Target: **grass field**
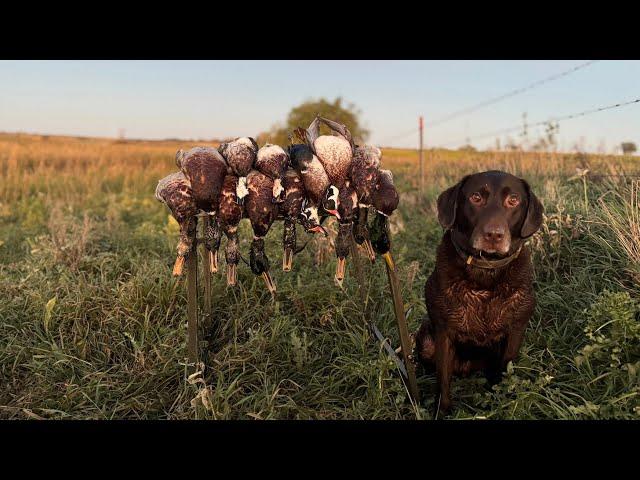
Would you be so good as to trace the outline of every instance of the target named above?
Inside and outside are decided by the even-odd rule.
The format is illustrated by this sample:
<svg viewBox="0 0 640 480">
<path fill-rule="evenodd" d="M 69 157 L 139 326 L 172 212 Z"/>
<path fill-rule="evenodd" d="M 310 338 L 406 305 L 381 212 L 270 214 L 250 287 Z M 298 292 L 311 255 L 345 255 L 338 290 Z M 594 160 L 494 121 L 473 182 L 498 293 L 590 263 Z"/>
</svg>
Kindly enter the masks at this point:
<svg viewBox="0 0 640 480">
<path fill-rule="evenodd" d="M 315 238 L 295 260 L 292 273 L 281 272 L 281 225 L 274 226 L 267 243 L 279 297 L 273 302 L 263 284 L 241 262 L 238 288 L 227 290 L 223 274 L 213 277 L 214 326 L 203 332 L 204 375 L 186 381 L 186 291 L 184 282 L 171 277 L 178 228 L 166 208 L 152 197 L 158 179 L 175 170 L 174 152 L 191 144 L 167 142 L 139 142 L 0 134 L 0 418 L 111 419 L 428 419 L 432 417 L 434 377 L 419 371 L 422 405 L 412 406 L 393 363 L 364 327 L 363 312 L 349 266 L 343 290 L 334 286 L 335 257 L 329 240 Z M 536 273 L 537 307 L 517 363 L 512 364 L 503 382 L 489 390 L 481 376 L 454 380 L 452 418 L 525 419 L 640 418 L 640 199 L 638 178 L 618 174 L 640 172 L 637 158 L 550 153 L 429 151 L 426 155 L 426 191 L 423 199 L 417 194 L 417 152 L 385 149 L 383 164 L 394 172 L 402 205 L 392 218 L 393 246 L 412 332 L 425 312 L 422 293 L 442 231 L 435 218 L 434 201 L 438 194 L 468 172 L 498 167 L 527 178 L 546 206 L 544 227 L 531 241 Z M 378 326 L 398 346 L 397 333 L 381 260 L 368 268 L 368 310 Z M 241 223 L 241 250 L 246 258 L 251 237 L 248 220 Z M 588 176 L 577 174 L 576 167 L 590 169 Z"/>
</svg>

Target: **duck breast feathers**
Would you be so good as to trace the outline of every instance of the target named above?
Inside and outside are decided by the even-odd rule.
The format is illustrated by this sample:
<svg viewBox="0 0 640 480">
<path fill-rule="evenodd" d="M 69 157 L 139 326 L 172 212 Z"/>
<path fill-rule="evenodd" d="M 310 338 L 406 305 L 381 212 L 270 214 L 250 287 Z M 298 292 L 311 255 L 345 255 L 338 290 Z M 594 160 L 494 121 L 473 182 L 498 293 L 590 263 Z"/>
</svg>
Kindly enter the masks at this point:
<svg viewBox="0 0 640 480">
<path fill-rule="evenodd" d="M 355 189 L 351 186 L 349 181 L 347 181 L 344 187 L 339 191 L 337 211 L 338 211 L 340 223 L 352 223 L 356 216 L 358 205 L 358 198 Z"/>
<path fill-rule="evenodd" d="M 279 208 L 280 213 L 285 217 L 295 218 L 299 215 L 302 208 L 303 201 L 305 200 L 306 194 L 303 182 L 301 177 L 297 171 L 293 169 L 288 169 L 285 174 L 283 179 L 284 199 Z"/>
<path fill-rule="evenodd" d="M 393 176 L 391 171 L 387 170 L 380 170 L 378 181 L 376 188 L 372 193 L 372 203 L 378 212 L 386 216 L 391 215 L 398 205 L 399 201 L 399 195 L 393 183 Z"/>
<path fill-rule="evenodd" d="M 189 181 L 191 185 L 196 206 L 206 212 L 215 212 L 217 208 L 217 202 L 227 170 L 227 163 L 217 149 L 210 147 L 195 147 L 185 152 L 179 151 L 176 157 L 176 161 L 179 165 L 181 170 Z"/>
<path fill-rule="evenodd" d="M 246 213 L 252 225 L 255 237 L 264 237 L 268 232 L 273 222 L 277 216 L 278 208 L 277 204 L 272 202 L 272 196 L 274 181 L 267 176 L 256 170 L 252 170 L 247 177 L 248 194 L 246 199 L 245 208 Z"/>
<path fill-rule="evenodd" d="M 225 159 L 232 174 L 238 177 L 246 177 L 253 167 L 258 150 L 258 146 L 254 139 L 250 137 L 238 137 L 232 141 L 221 144 L 218 150 Z"/>
<path fill-rule="evenodd" d="M 289 165 L 289 155 L 283 148 L 277 145 L 267 144 L 259 149 L 254 167 L 263 174 L 269 177 L 274 181 L 273 192 L 273 198 L 282 200 L 283 194 L 282 180 Z"/>
<path fill-rule="evenodd" d="M 339 188 L 341 188 L 351 172 L 351 166 L 353 154 L 353 147 L 350 133 L 345 126 L 318 116 L 319 120 L 330 128 L 337 135 L 321 135 L 313 140 L 313 148 L 329 177 L 331 183 Z"/>
<path fill-rule="evenodd" d="M 314 143 L 318 158 L 325 170 L 331 183 L 340 188 L 348 177 L 351 169 L 352 151 L 350 145 L 345 139 L 335 136 L 324 135 L 317 138 Z"/>
<path fill-rule="evenodd" d="M 359 146 L 355 149 L 351 167 L 351 173 L 350 177 L 353 185 L 358 195 L 358 199 L 362 205 L 367 206 L 371 204 L 371 194 L 375 189 L 378 181 L 380 161 L 382 153 L 379 148 L 367 145 L 365 146 Z"/>
<path fill-rule="evenodd" d="M 222 188 L 219 199 L 219 210 L 218 214 L 222 225 L 224 226 L 237 225 L 242 218 L 243 212 L 243 207 L 236 202 L 236 187 L 238 178 L 234 175 L 227 175 L 224 179 Z"/>
<path fill-rule="evenodd" d="M 255 162 L 258 150 L 258 146 L 254 139 L 250 137 L 239 137 L 230 142 L 223 143 L 218 149 L 227 162 L 230 173 L 238 177 L 236 184 L 236 195 L 241 204 L 243 199 L 247 194 L 246 181 L 246 177 L 253 167 Z"/>
<path fill-rule="evenodd" d="M 182 172 L 176 172 L 165 177 L 159 181 L 155 191 L 155 196 L 157 200 L 167 205 L 176 221 L 181 224 L 198 213 L 189 181 Z"/>
<path fill-rule="evenodd" d="M 329 178 L 322 164 L 316 155 L 315 156 L 308 147 L 303 149 L 298 149 L 294 158 L 296 159 L 297 170 L 300 174 L 310 203 L 316 206 L 320 204 L 324 197 L 326 191 L 330 184 Z"/>
</svg>

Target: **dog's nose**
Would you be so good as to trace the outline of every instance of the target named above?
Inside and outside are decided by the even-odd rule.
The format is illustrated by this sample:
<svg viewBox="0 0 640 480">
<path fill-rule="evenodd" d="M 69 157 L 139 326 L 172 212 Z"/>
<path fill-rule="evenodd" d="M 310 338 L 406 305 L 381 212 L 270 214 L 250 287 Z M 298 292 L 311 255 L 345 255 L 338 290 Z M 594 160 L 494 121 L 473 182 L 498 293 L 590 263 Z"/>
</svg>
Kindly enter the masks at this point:
<svg viewBox="0 0 640 480">
<path fill-rule="evenodd" d="M 503 226 L 493 225 L 489 225 L 485 227 L 485 228 L 483 233 L 485 240 L 493 242 L 499 242 L 504 238 L 505 230 Z"/>
</svg>

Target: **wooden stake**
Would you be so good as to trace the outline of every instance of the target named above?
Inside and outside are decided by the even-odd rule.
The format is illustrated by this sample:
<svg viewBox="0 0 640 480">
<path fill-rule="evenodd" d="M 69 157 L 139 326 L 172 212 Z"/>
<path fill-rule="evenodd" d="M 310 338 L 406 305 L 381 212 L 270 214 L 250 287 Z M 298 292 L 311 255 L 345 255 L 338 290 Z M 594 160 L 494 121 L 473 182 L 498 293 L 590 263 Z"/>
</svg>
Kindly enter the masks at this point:
<svg viewBox="0 0 640 480">
<path fill-rule="evenodd" d="M 195 372 L 197 368 L 198 358 L 198 317 L 197 278 L 198 262 L 197 239 L 195 239 L 192 249 L 189 253 L 187 259 L 187 330 L 187 342 L 188 360 L 189 366 L 188 371 L 190 375 Z"/>
<path fill-rule="evenodd" d="M 397 278 L 390 253 L 384 255 L 394 306 L 394 310 L 399 330 L 403 356 L 403 361 L 402 363 L 393 350 L 387 339 L 383 337 L 378 329 L 370 319 L 368 314 L 367 301 L 363 271 L 358 249 L 355 240 L 352 240 L 351 249 L 356 276 L 357 281 L 359 285 L 359 291 L 360 301 L 362 305 L 365 323 L 372 333 L 383 345 L 388 354 L 397 364 L 403 379 L 408 384 L 408 388 L 410 395 L 414 402 L 419 403 L 419 392 L 417 386 L 417 382 L 414 365 L 409 357 L 411 350 L 407 323 L 404 314 L 404 309 Z M 390 269 L 390 263 L 393 267 Z"/>
<path fill-rule="evenodd" d="M 412 357 L 413 352 L 411 347 L 408 327 L 405 316 L 403 303 L 398 279 L 395 271 L 395 267 L 390 251 L 383 255 L 385 262 L 389 284 L 390 285 L 399 334 L 402 353 L 407 373 L 408 388 L 411 396 L 417 404 L 419 401 L 419 394 L 415 369 Z"/>
<path fill-rule="evenodd" d="M 212 275 L 209 266 L 209 255 L 210 253 L 206 248 L 203 241 L 202 251 L 203 255 L 202 269 L 204 281 L 204 321 L 205 328 L 209 328 L 211 326 L 212 314 L 212 304 L 211 289 Z M 210 215 L 207 215 L 201 218 L 203 219 L 202 226 L 202 238 L 204 238 L 211 221 Z"/>
</svg>

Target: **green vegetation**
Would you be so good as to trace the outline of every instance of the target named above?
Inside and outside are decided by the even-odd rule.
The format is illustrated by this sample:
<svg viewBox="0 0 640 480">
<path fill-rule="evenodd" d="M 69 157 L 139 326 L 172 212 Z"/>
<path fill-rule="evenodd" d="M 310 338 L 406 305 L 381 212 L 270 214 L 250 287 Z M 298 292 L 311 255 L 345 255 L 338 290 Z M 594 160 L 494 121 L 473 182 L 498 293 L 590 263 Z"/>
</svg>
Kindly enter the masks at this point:
<svg viewBox="0 0 640 480">
<path fill-rule="evenodd" d="M 202 329 L 204 374 L 186 380 L 186 284 L 170 277 L 178 228 L 165 207 L 152 197 L 157 180 L 175 169 L 174 151 L 193 146 L 168 142 L 113 142 L 102 140 L 0 135 L 0 418 L 86 418 L 379 419 L 431 419 L 434 377 L 418 370 L 423 403 L 412 407 L 394 364 L 366 330 L 349 258 L 343 291 L 334 285 L 335 258 L 330 239 L 314 238 L 295 259 L 292 273 L 281 272 L 281 225 L 276 225 L 266 241 L 279 296 L 273 302 L 260 279 L 241 263 L 238 289 L 227 289 L 222 274 L 213 278 L 213 326 Z M 384 150 L 383 165 L 393 171 L 402 196 L 400 209 L 392 218 L 393 248 L 412 331 L 425 313 L 423 290 L 441 234 L 433 203 L 439 192 L 466 173 L 491 168 L 504 169 L 528 178 L 546 206 L 545 226 L 531 241 L 536 273 L 537 307 L 520 355 L 503 382 L 489 389 L 480 375 L 454 381 L 452 418 L 512 418 L 519 419 L 640 418 L 640 217 L 637 179 L 594 175 L 638 171 L 635 158 L 512 152 L 507 153 L 427 151 L 425 198 L 417 195 L 416 151 Z M 399 344 L 382 261 L 366 266 L 368 273 L 368 310 L 382 332 Z M 241 250 L 246 258 L 252 233 L 246 220 L 241 223 Z"/>
</svg>

